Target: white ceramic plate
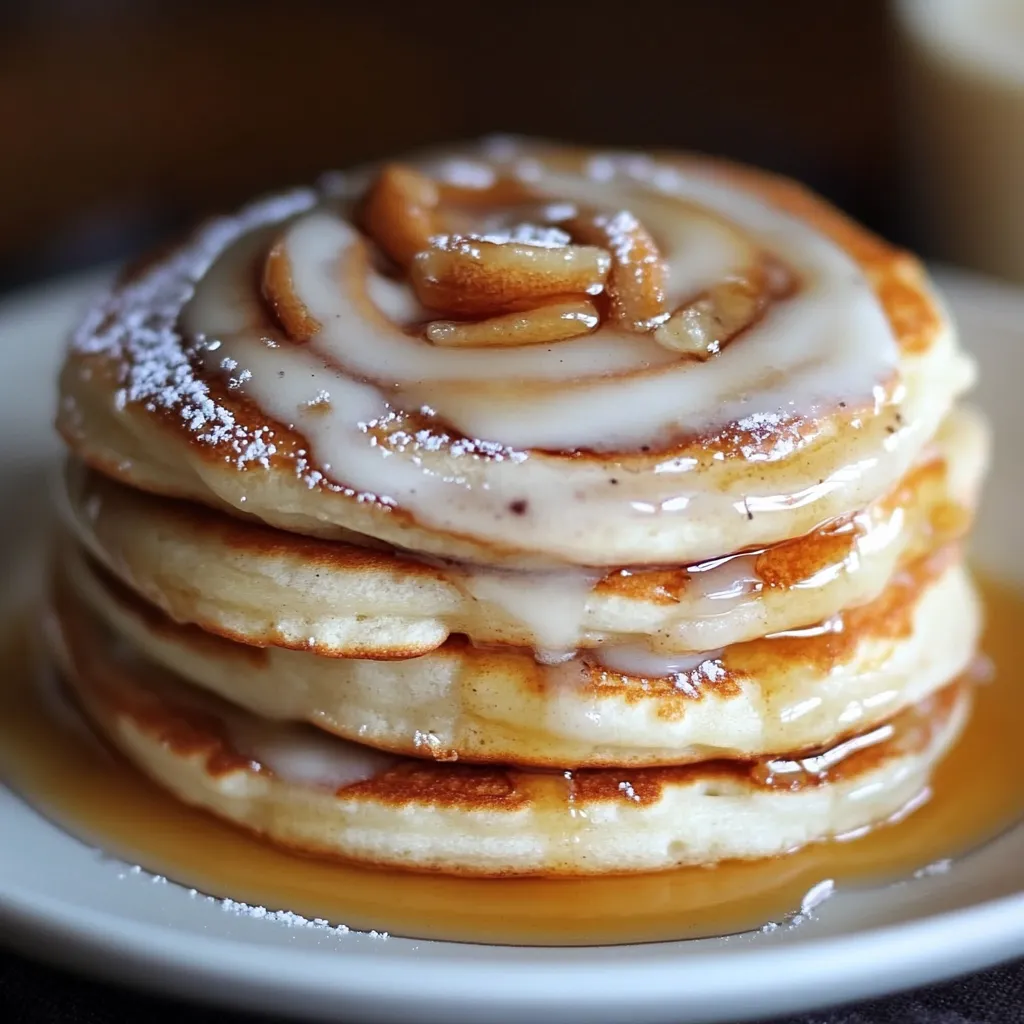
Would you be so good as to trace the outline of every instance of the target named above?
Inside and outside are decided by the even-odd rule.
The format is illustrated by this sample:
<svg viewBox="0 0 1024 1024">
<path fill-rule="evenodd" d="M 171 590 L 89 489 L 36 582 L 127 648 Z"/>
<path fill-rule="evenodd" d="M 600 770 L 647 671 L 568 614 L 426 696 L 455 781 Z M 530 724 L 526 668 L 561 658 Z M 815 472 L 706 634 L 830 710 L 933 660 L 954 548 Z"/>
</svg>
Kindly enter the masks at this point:
<svg viewBox="0 0 1024 1024">
<path fill-rule="evenodd" d="M 718 940 L 608 948 L 542 949 L 473 946 L 335 933 L 236 912 L 122 865 L 66 836 L 0 787 L 0 940 L 30 954 L 110 979 L 220 1004 L 322 1020 L 453 1024 L 483 1021 L 516 1024 L 525 1020 L 686 1024 L 765 1017 L 926 983 L 1024 953 L 1024 827 L 940 874 L 882 890 L 837 895 L 798 926 Z M 22 599 L 38 583 L 47 473 L 59 449 L 50 429 L 54 374 L 62 337 L 99 279 L 92 277 L 35 291 L 0 305 L 0 556 L 8 599 Z M 977 540 L 977 557 L 989 570 L 1024 585 L 1024 548 L 1017 543 L 1016 522 L 1024 481 L 1019 445 L 1024 438 L 1024 295 L 999 286 L 946 274 L 944 282 L 966 339 L 982 360 L 982 383 L 977 399 L 995 421 L 998 441 L 995 467 Z"/>
</svg>

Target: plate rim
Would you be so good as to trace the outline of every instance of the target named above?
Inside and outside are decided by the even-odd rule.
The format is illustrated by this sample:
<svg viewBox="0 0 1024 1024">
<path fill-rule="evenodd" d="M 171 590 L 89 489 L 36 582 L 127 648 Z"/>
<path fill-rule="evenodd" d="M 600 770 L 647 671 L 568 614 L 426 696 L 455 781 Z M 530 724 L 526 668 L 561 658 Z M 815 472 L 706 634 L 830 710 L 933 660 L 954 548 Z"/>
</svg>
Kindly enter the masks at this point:
<svg viewBox="0 0 1024 1024">
<path fill-rule="evenodd" d="M 172 926 L 144 924 L 36 892 L 24 897 L 0 887 L 0 919 L 6 926 L 3 944 L 32 955 L 42 942 L 59 937 L 59 945 L 48 948 L 45 959 L 101 976 L 194 1000 L 197 980 L 214 986 L 200 998 L 251 1009 L 267 1008 L 265 985 L 270 978 L 275 998 L 316 992 L 318 1002 L 344 997 L 349 1005 L 397 1008 L 393 971 L 400 968 L 419 1011 L 425 1002 L 466 1004 L 516 1013 L 543 1005 L 553 1010 L 585 1010 L 579 991 L 586 988 L 586 1001 L 618 1010 L 627 999 L 633 1011 L 653 1010 L 684 994 L 691 1009 L 712 1008 L 716 1016 L 699 1019 L 737 1020 L 764 1012 L 794 1012 L 822 1005 L 821 993 L 831 991 L 835 1002 L 882 995 L 897 989 L 951 978 L 1016 956 L 1024 942 L 1024 892 L 895 924 L 860 930 L 848 936 L 818 937 L 779 947 L 680 950 L 680 943 L 648 944 L 641 961 L 615 964 L 615 970 L 597 971 L 585 958 L 586 947 L 567 948 L 576 957 L 554 956 L 547 962 L 498 958 L 466 965 L 460 953 L 466 944 L 430 943 L 443 951 L 426 962 L 417 959 L 412 945 L 383 945 L 366 956 L 347 958 L 343 952 L 256 945 L 233 939 L 183 934 Z M 758 1005 L 733 988 L 735 1004 L 722 996 L 744 971 L 756 972 Z M 312 1019 L 324 1019 L 317 1006 L 308 1005 Z M 421 1020 L 432 1020 L 436 1015 L 419 1013 Z M 515 947 L 537 954 L 539 947 Z M 861 956 L 865 946 L 871 947 L 871 957 Z M 160 965 L 159 978 L 148 969 Z"/>
<path fill-rule="evenodd" d="M 540 1008 L 597 1023 L 618 1020 L 627 1012 L 644 1021 L 737 1021 L 865 998 L 957 976 L 1024 953 L 1024 889 L 1009 895 L 835 936 L 811 936 L 775 946 L 689 946 L 670 942 L 620 947 L 623 957 L 598 970 L 586 948 L 501 947 L 510 953 L 466 959 L 466 944 L 431 942 L 432 956 L 417 958 L 418 942 L 398 939 L 363 949 L 308 949 L 186 932 L 165 923 L 137 921 L 32 889 L 17 891 L 0 878 L 0 945 L 89 975 L 183 998 L 252 1010 L 300 1013 L 312 1019 L 335 1019 L 340 998 L 347 1018 L 361 1010 L 377 1021 L 408 1019 L 412 1010 L 420 1022 L 467 1020 L 484 1011 L 494 1020 L 513 1020 Z M 76 308 L 111 272 L 102 268 L 0 299 L 0 326 L 32 319 L 43 307 Z M 1024 310 L 1024 291 L 985 278 L 942 270 L 936 276 L 946 293 L 978 298 L 995 319 Z M 92 848 L 62 834 L 77 856 L 92 856 Z M 0 794 L 11 792 L 16 807 L 39 816 L 0 782 Z M 403 986 L 395 986 L 395 972 L 403 972 Z M 740 984 L 742 977 L 756 978 L 756 984 Z"/>
</svg>

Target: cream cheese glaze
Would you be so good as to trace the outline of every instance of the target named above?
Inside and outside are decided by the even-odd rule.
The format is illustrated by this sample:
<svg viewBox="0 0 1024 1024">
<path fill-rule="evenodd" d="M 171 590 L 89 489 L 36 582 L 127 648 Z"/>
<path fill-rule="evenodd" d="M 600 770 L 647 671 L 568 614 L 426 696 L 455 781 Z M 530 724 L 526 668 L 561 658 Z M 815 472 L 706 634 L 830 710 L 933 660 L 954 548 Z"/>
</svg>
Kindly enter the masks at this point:
<svg viewBox="0 0 1024 1024">
<path fill-rule="evenodd" d="M 243 714 L 232 715 L 221 709 L 221 715 L 234 747 L 258 766 L 269 769 L 277 777 L 292 783 L 318 786 L 336 790 L 373 778 L 393 765 L 394 759 L 371 748 L 332 737 L 303 726 L 285 724 Z"/>
<path fill-rule="evenodd" d="M 200 282 L 182 320 L 187 333 L 206 339 L 207 366 L 219 367 L 277 421 L 295 425 L 310 441 L 313 453 L 330 474 L 360 491 L 388 497 L 423 521 L 457 532 L 472 529 L 479 511 L 458 497 L 460 481 L 439 480 L 414 461 L 389 458 L 367 442 L 367 426 L 388 421 L 390 408 L 416 410 L 428 405 L 438 418 L 464 435 L 513 452 L 514 485 L 535 508 L 566 508 L 576 484 L 557 473 L 542 476 L 516 456 L 523 449 L 627 451 L 645 444 L 656 447 L 675 434 L 699 434 L 734 420 L 771 425 L 792 417 L 811 417 L 843 400 L 859 406 L 885 385 L 897 358 L 891 329 L 863 273 L 841 249 L 793 217 L 699 175 L 628 160 L 611 178 L 600 182 L 553 172 L 530 181 L 531 188 L 547 198 L 628 207 L 671 239 L 665 253 L 676 306 L 744 265 L 745 250 L 705 244 L 710 230 L 693 230 L 695 201 L 728 218 L 755 244 L 786 263 L 803 283 L 797 296 L 777 306 L 740 341 L 706 364 L 673 357 L 649 338 L 605 323 L 589 336 L 560 343 L 497 350 L 454 350 L 432 347 L 389 320 L 367 296 L 368 246 L 360 233 L 337 213 L 318 208 L 298 217 L 283 232 L 297 295 L 323 329 L 306 346 L 270 339 L 263 317 L 253 316 L 252 263 L 272 239 L 257 232 L 226 252 Z M 673 493 L 665 512 L 685 508 L 684 496 Z M 762 386 L 768 370 L 780 384 Z"/>
<path fill-rule="evenodd" d="M 423 312 L 409 290 L 377 271 L 366 239 L 349 223 L 350 195 L 308 192 L 250 209 L 234 222 L 215 224 L 181 260 L 188 269 L 180 326 L 187 363 L 258 409 L 268 422 L 252 439 L 218 408 L 201 381 L 157 380 L 149 365 L 131 367 L 112 414 L 119 419 L 127 402 L 174 409 L 198 436 L 238 450 L 238 469 L 272 468 L 276 424 L 307 442 L 292 458 L 295 472 L 308 489 L 340 491 L 339 499 L 408 516 L 421 531 L 406 545 L 437 554 L 520 564 L 670 564 L 782 539 L 871 501 L 905 471 L 971 374 L 947 330 L 935 345 L 934 364 L 917 368 L 906 378 L 891 324 L 866 273 L 846 251 L 814 226 L 699 165 L 616 154 L 585 159 L 538 147 L 491 149 L 455 163 L 461 181 L 517 176 L 540 202 L 629 210 L 652 229 L 666 257 L 668 310 L 716 282 L 741 274 L 757 253 L 785 265 L 799 286 L 713 358 L 695 362 L 607 320 L 586 335 L 552 344 L 456 350 L 433 345 L 422 335 Z M 371 512 L 305 511 L 298 493 L 279 510 L 243 505 L 254 484 L 228 486 L 201 471 L 201 483 L 174 479 L 171 490 L 202 498 L 204 491 L 286 528 L 331 536 L 335 525 L 396 541 L 396 527 L 366 528 Z M 254 284 L 254 268 L 276 240 L 287 250 L 295 293 L 320 330 L 300 345 L 269 323 Z M 135 464 L 137 482 L 152 487 L 158 474 Z M 178 401 L 183 386 L 198 411 Z M 142 314 L 121 304 L 125 321 Z M 442 175 L 451 161 L 427 165 Z M 742 544 L 724 540 L 743 529 Z"/>
</svg>

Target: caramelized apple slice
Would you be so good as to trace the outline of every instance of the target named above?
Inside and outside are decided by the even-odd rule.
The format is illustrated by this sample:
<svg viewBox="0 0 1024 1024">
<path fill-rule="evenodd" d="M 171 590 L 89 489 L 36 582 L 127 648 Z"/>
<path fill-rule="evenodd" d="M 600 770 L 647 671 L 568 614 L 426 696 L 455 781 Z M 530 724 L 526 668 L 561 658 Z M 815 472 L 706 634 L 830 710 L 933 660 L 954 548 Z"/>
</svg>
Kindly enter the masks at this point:
<svg viewBox="0 0 1024 1024">
<path fill-rule="evenodd" d="M 783 264 L 769 257 L 763 257 L 760 262 L 743 275 L 728 279 L 710 288 L 691 302 L 677 309 L 667 321 L 655 330 L 654 339 L 665 348 L 703 360 L 721 351 L 723 346 L 761 317 L 769 303 L 790 294 L 795 286 L 793 276 Z"/>
<path fill-rule="evenodd" d="M 611 253 L 612 263 L 607 288 L 611 304 L 611 315 L 622 326 L 637 332 L 649 331 L 667 319 L 666 290 L 667 270 L 654 239 L 628 210 L 613 214 L 599 213 L 581 213 L 568 220 L 564 225 L 577 241 L 606 249 Z"/>
<path fill-rule="evenodd" d="M 517 346 L 557 342 L 587 333 L 597 327 L 601 318 L 594 303 L 586 299 L 568 298 L 543 305 L 527 311 L 510 313 L 474 322 L 435 321 L 427 326 L 426 335 L 433 344 L 446 347 L 486 347 Z"/>
<path fill-rule="evenodd" d="M 557 296 L 596 294 L 602 290 L 612 262 L 608 253 L 594 246 L 568 245 L 551 246 L 509 242 L 494 242 L 468 236 L 452 235 L 433 238 L 430 248 L 417 254 L 410 270 L 410 281 L 419 301 L 428 308 L 471 317 L 487 317 L 534 307 Z"/>
<path fill-rule="evenodd" d="M 279 240 L 270 250 L 264 263 L 261 287 L 263 297 L 271 308 L 278 322 L 293 341 L 300 343 L 306 343 L 320 331 L 321 325 L 310 313 L 295 291 L 291 261 L 283 240 Z"/>
<path fill-rule="evenodd" d="M 407 268 L 417 253 L 429 247 L 431 237 L 438 229 L 436 213 L 440 198 L 437 184 L 426 176 L 402 165 L 392 164 L 384 167 L 365 198 L 361 213 L 361 219 L 366 230 L 383 251 L 399 266 Z"/>
<path fill-rule="evenodd" d="M 719 352 L 725 343 L 756 320 L 765 305 L 767 296 L 746 278 L 739 278 L 715 285 L 698 298 L 674 312 L 669 320 L 654 331 L 654 339 L 665 348 L 703 360 Z"/>
</svg>

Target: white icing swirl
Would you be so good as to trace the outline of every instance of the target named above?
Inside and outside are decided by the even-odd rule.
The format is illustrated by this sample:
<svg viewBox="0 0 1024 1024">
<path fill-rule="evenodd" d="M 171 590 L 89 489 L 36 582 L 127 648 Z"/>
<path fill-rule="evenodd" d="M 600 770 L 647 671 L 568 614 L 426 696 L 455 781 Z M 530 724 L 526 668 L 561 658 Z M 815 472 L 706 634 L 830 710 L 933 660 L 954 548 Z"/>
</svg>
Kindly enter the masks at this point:
<svg viewBox="0 0 1024 1024">
<path fill-rule="evenodd" d="M 270 416 L 308 438 L 312 460 L 322 473 L 353 491 L 409 511 L 425 527 L 507 544 L 511 532 L 524 548 L 573 547 L 568 560 L 577 561 L 579 544 L 542 544 L 538 525 L 573 510 L 572 534 L 578 542 L 590 530 L 667 514 L 708 515 L 694 458 L 669 458 L 639 474 L 628 467 L 629 452 L 652 450 L 735 423 L 740 432 L 779 437 L 774 452 L 739 452 L 751 461 L 784 459 L 795 448 L 786 423 L 831 414 L 839 402 L 862 408 L 877 402 L 898 361 L 891 327 L 864 273 L 840 247 L 805 223 L 705 171 L 659 164 L 642 158 L 610 157 L 590 162 L 580 174 L 538 159 L 501 168 L 525 176 L 540 199 L 631 211 L 652 229 L 667 260 L 670 307 L 750 265 L 752 254 L 766 254 L 787 266 L 800 282 L 796 294 L 769 307 L 761 320 L 707 363 L 683 359 L 642 335 L 605 323 L 587 336 L 552 344 L 496 349 L 443 349 L 406 328 L 426 317 L 408 290 L 372 269 L 365 241 L 331 200 L 300 214 L 288 224 L 245 234 L 214 262 L 183 313 L 183 328 L 199 344 L 207 371 L 219 372 Z M 267 329 L 254 284 L 254 266 L 283 229 L 296 295 L 321 329 L 304 345 Z M 877 457 L 845 466 L 797 493 L 726 496 L 726 505 L 742 513 L 794 507 L 873 471 Z M 623 453 L 627 488 L 600 462 L 584 460 L 571 468 L 530 456 L 533 450 Z M 405 430 L 395 412 L 416 413 L 442 428 Z M 529 517 L 508 516 L 510 502 L 529 509 Z"/>
<path fill-rule="evenodd" d="M 697 433 L 746 416 L 813 415 L 841 398 L 866 399 L 896 363 L 896 348 L 889 324 L 864 274 L 838 246 L 795 218 L 729 186 L 692 172 L 626 163 L 618 187 L 556 172 L 530 184 L 538 193 L 582 203 L 615 201 L 649 217 L 670 240 L 665 253 L 672 283 L 671 305 L 680 303 L 745 265 L 752 245 L 783 260 L 801 279 L 799 295 L 778 305 L 740 341 L 706 364 L 683 360 L 640 335 L 604 323 L 593 335 L 556 344 L 498 350 L 446 350 L 409 335 L 385 315 L 396 311 L 393 295 L 376 305 L 388 285 L 366 266 L 365 247 L 358 232 L 333 211 L 319 208 L 295 220 L 285 232 L 297 294 L 323 329 L 307 347 L 282 346 L 267 360 L 264 330 L 252 329 L 251 246 L 238 246 L 199 286 L 185 322 L 194 331 L 221 341 L 217 354 L 253 371 L 243 389 L 282 420 L 294 422 L 296 404 L 290 389 L 278 384 L 277 369 L 307 375 L 308 396 L 342 387 L 347 375 L 325 365 L 328 360 L 354 376 L 381 384 L 391 405 L 414 410 L 425 404 L 463 435 L 521 449 L 624 451 L 680 433 Z M 694 203 L 709 208 L 716 216 L 695 214 Z M 779 382 L 764 386 L 769 375 Z"/>
</svg>

